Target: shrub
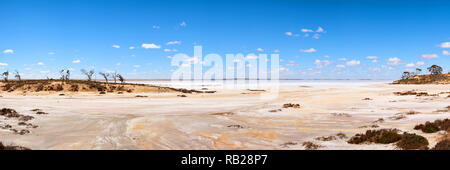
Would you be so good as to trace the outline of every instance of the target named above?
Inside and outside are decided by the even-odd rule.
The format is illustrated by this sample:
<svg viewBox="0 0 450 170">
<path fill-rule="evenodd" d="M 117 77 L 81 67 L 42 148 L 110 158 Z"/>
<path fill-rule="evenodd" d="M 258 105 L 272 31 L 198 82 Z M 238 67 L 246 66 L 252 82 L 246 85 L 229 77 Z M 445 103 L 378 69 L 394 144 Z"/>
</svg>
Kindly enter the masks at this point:
<svg viewBox="0 0 450 170">
<path fill-rule="evenodd" d="M 24 147 L 20 146 L 6 145 L 4 145 L 1 141 L 0 144 L 0 150 L 31 150 L 31 149 Z"/>
<path fill-rule="evenodd" d="M 417 130 L 422 130 L 422 132 L 427 133 L 433 133 L 441 130 L 450 131 L 450 119 L 445 119 L 443 120 L 435 120 L 434 122 L 430 122 L 428 121 L 424 124 L 420 124 L 415 126 L 414 129 Z"/>
<path fill-rule="evenodd" d="M 307 141 L 309 142 L 304 142 L 302 145 L 304 146 L 306 150 L 315 150 L 319 148 L 320 147 L 322 146 L 315 144 L 312 142 Z"/>
<path fill-rule="evenodd" d="M 444 140 L 443 140 L 437 143 L 434 148 L 431 149 L 433 150 L 450 150 L 450 140 L 446 139 Z"/>
<path fill-rule="evenodd" d="M 387 144 L 396 142 L 400 140 L 402 136 L 396 132 L 398 132 L 398 130 L 396 129 L 382 129 L 378 130 L 367 130 L 365 134 L 357 134 L 351 138 L 348 142 L 348 143 L 353 144 L 360 144 L 366 142 L 371 142 L 376 143 Z"/>
<path fill-rule="evenodd" d="M 283 107 L 283 108 L 287 108 L 291 107 L 296 108 L 300 108 L 300 105 L 298 104 L 286 103 L 288 104 L 284 104 Z"/>
<path fill-rule="evenodd" d="M 396 146 L 404 150 L 416 150 L 414 149 L 427 150 L 428 148 L 428 141 L 425 137 L 414 134 L 406 133 L 405 132 L 402 136 L 401 140 L 396 144 Z"/>
</svg>

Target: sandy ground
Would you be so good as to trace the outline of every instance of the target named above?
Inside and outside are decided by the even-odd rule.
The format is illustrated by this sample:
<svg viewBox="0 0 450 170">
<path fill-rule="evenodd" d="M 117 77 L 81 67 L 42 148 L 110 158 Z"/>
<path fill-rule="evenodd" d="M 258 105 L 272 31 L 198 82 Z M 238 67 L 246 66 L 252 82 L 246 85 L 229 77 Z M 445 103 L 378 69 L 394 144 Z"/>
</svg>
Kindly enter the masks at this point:
<svg viewBox="0 0 450 170">
<path fill-rule="evenodd" d="M 395 149 L 394 145 L 369 144 L 357 145 L 347 143 L 348 138 L 329 141 L 316 140 L 317 137 L 334 135 L 341 132 L 350 137 L 368 129 L 395 128 L 425 136 L 430 142 L 430 147 L 434 146 L 440 133 L 426 134 L 413 129 L 414 125 L 443 118 L 450 118 L 450 111 L 439 111 L 450 105 L 449 93 L 441 94 L 437 96 L 396 96 L 392 92 L 415 90 L 436 94 L 442 92 L 450 92 L 450 85 L 391 85 L 384 83 L 345 86 L 339 84 L 322 87 L 296 85 L 282 86 L 277 98 L 262 100 L 260 95 L 268 92 L 233 89 L 225 90 L 212 94 L 186 94 L 188 97 L 177 97 L 182 93 L 139 93 L 149 97 L 137 98 L 137 94 L 109 95 L 66 95 L 26 96 L 1 93 L 0 107 L 14 109 L 21 114 L 34 116 L 36 118 L 27 122 L 40 126 L 36 128 L 28 128 L 17 125 L 17 120 L 0 117 L 0 126 L 9 124 L 18 129 L 28 129 L 31 133 L 23 135 L 15 134 L 8 130 L 0 129 L 0 141 L 7 144 L 14 144 L 36 149 L 304 149 L 303 142 L 309 141 L 322 146 L 318 149 Z M 286 103 L 300 104 L 301 108 L 281 108 Z M 40 109 L 49 114 L 45 115 L 36 115 L 31 109 Z M 421 113 L 410 115 L 403 114 L 412 110 Z M 391 118 L 400 114 L 406 117 L 398 120 Z M 373 123 L 380 118 L 384 118 L 384 122 Z M 375 124 L 380 127 L 376 128 L 364 127 Z M 372 100 L 361 100 L 368 97 Z"/>
</svg>

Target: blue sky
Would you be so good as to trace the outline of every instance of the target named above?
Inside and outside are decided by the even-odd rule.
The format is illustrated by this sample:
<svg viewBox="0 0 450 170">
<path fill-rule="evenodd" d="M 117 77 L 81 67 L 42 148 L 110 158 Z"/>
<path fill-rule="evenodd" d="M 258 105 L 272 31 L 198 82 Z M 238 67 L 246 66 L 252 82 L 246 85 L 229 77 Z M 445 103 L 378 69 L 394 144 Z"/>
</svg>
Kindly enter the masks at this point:
<svg viewBox="0 0 450 170">
<path fill-rule="evenodd" d="M 83 68 L 106 72 L 116 70 L 128 78 L 170 78 L 171 72 L 178 68 L 170 65 L 170 57 L 177 53 L 185 53 L 192 56 L 194 44 L 203 46 L 203 54 L 217 53 L 223 56 L 229 53 L 257 54 L 262 53 L 279 53 L 281 60 L 281 78 L 348 78 L 397 79 L 404 70 L 413 70 L 417 67 L 424 69 L 434 63 L 450 69 L 450 17 L 449 2 L 441 1 L 362 1 L 351 0 L 345 1 L 296 1 L 290 0 L 266 1 L 246 0 L 242 1 L 200 0 L 189 1 L 111 0 L 0 0 L 0 71 L 10 71 L 19 70 L 25 78 L 33 78 L 58 77 L 58 71 L 62 69 L 73 69 L 73 78 L 82 78 L 79 70 Z"/>
</svg>

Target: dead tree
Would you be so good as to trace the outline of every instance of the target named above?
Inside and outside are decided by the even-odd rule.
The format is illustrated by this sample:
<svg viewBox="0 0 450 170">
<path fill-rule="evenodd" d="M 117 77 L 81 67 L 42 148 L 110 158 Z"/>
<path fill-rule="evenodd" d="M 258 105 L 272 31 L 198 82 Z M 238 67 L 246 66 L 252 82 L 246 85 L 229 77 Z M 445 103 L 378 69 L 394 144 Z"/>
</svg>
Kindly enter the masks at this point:
<svg viewBox="0 0 450 170">
<path fill-rule="evenodd" d="M 2 73 L 2 75 L 5 81 L 8 81 L 9 71 L 6 71 Z"/>
<path fill-rule="evenodd" d="M 109 75 L 108 73 L 99 72 L 99 74 L 103 76 L 106 82 L 107 83 L 108 83 L 108 79 Z"/>
<path fill-rule="evenodd" d="M 19 70 L 15 70 L 15 78 L 19 81 L 21 81 L 21 77 L 18 71 Z"/>
<path fill-rule="evenodd" d="M 94 70 L 86 71 L 88 70 L 82 69 L 81 68 L 81 72 L 87 76 L 89 82 L 90 81 L 92 80 L 92 76 L 95 74 Z"/>
</svg>

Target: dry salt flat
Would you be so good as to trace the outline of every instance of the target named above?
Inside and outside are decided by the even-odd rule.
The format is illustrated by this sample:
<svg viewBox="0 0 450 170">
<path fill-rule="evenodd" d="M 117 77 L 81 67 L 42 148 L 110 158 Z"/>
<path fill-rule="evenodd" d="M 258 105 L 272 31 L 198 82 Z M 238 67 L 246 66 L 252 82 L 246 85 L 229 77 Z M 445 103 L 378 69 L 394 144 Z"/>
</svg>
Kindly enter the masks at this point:
<svg viewBox="0 0 450 170">
<path fill-rule="evenodd" d="M 31 115 L 35 118 L 26 122 L 40 127 L 32 128 L 17 125 L 18 120 L 0 117 L 0 127 L 8 124 L 19 130 L 26 129 L 31 132 L 23 135 L 13 133 L 9 130 L 0 128 L 0 138 L 3 143 L 24 146 L 33 149 L 305 149 L 304 142 L 311 142 L 320 146 L 318 149 L 396 149 L 394 145 L 370 144 L 349 144 L 345 142 L 352 136 L 370 129 L 393 128 L 422 135 L 429 140 L 430 146 L 434 146 L 442 133 L 428 134 L 413 129 L 416 124 L 450 117 L 450 112 L 444 109 L 450 105 L 449 91 L 450 85 L 392 85 L 387 81 L 281 81 L 277 83 L 263 86 L 247 86 L 242 83 L 220 84 L 196 83 L 185 86 L 168 82 L 143 82 L 148 84 L 177 87 L 186 87 L 200 90 L 204 89 L 217 91 L 214 93 L 191 93 L 182 98 L 180 92 L 116 94 L 107 95 L 69 94 L 64 96 L 54 95 L 22 95 L 2 93 L 0 100 L 1 108 L 11 108 L 24 115 Z M 434 96 L 397 95 L 393 93 L 405 91 L 418 91 L 438 95 Z M 31 109 L 40 109 L 48 114 L 39 116 Z M 282 107 L 286 103 L 299 104 L 299 107 Z M 335 136 L 327 140 L 321 140 L 320 137 Z M 409 111 L 419 112 L 409 115 Z M 346 136 L 338 137 L 338 132 Z"/>
</svg>

